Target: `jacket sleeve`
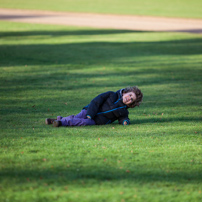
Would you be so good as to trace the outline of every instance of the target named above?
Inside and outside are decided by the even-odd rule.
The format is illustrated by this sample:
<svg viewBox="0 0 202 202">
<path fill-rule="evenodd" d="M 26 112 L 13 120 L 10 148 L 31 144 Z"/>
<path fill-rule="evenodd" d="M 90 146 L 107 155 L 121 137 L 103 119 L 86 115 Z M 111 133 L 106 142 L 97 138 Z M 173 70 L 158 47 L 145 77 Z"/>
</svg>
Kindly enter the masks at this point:
<svg viewBox="0 0 202 202">
<path fill-rule="evenodd" d="M 110 95 L 110 94 L 114 92 L 111 91 L 107 91 L 109 92 L 103 93 L 94 98 L 89 105 L 87 111 L 87 117 L 93 119 L 98 112 L 100 107 L 106 100 Z"/>
<path fill-rule="evenodd" d="M 125 120 L 127 123 L 126 125 L 129 125 L 130 123 L 130 119 L 127 117 L 121 117 L 118 119 L 119 123 L 120 124 L 124 125 Z"/>
</svg>

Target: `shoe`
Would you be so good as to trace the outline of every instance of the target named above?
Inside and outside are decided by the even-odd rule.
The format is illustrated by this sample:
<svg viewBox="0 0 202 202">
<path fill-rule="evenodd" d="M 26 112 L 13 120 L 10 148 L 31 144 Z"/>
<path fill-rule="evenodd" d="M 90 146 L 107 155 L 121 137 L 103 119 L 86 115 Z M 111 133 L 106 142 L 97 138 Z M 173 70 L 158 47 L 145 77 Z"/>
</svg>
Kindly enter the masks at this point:
<svg viewBox="0 0 202 202">
<path fill-rule="evenodd" d="M 53 127 L 57 127 L 62 126 L 62 125 L 61 121 L 55 120 L 53 123 Z"/>
<path fill-rule="evenodd" d="M 52 122 L 58 119 L 53 119 L 47 118 L 46 120 L 45 118 L 45 122 L 48 126 L 49 125 L 54 123 Z"/>
</svg>

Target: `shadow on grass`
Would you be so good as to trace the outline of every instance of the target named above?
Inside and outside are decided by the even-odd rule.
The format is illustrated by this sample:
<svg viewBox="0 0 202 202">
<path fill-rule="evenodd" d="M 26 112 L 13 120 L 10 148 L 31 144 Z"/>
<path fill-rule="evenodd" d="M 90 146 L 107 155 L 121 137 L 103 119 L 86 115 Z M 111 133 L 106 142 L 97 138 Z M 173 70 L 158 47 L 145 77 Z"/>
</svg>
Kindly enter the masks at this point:
<svg viewBox="0 0 202 202">
<path fill-rule="evenodd" d="M 165 41 L 147 42 L 91 42 L 60 44 L 53 44 L 9 45 L 0 45 L 0 67 L 5 69 L 8 67 L 22 66 L 24 69 L 21 74 L 17 69 L 16 76 L 2 79 L 2 86 L 5 86 L 5 92 L 19 92 L 26 89 L 16 88 L 16 86 L 27 86 L 29 90 L 40 89 L 47 89 L 72 90 L 80 88 L 99 87 L 104 87 L 125 86 L 130 85 L 132 80 L 139 86 L 146 85 L 180 83 L 188 80 L 199 81 L 201 72 L 199 69 L 194 69 L 193 66 L 199 67 L 200 60 L 196 60 L 187 66 L 187 61 L 178 59 L 169 60 L 166 56 L 183 56 L 198 55 L 202 53 L 202 39 L 197 38 L 193 39 L 189 39 Z M 93 35 L 121 34 L 133 32 L 126 30 L 79 30 L 77 31 L 50 31 L 16 32 L 4 32 L 0 33 L 0 37 L 4 38 L 8 37 L 46 35 L 54 36 L 73 35 Z M 69 73 L 68 70 L 81 70 L 87 70 L 86 73 Z M 99 72 L 91 73 L 87 69 L 92 67 L 95 68 L 100 67 Z M 108 66 L 114 66 L 113 71 L 109 71 Z M 37 69 L 31 65 L 38 65 Z M 179 61 L 182 66 L 182 68 L 179 68 Z M 11 72 L 15 73 L 15 68 Z M 179 78 L 179 75 L 183 75 L 183 77 Z M 93 79 L 98 81 L 89 81 Z M 127 70 L 123 69 L 127 66 Z M 142 77 L 137 79 L 140 75 Z M 184 68 L 186 65 L 186 71 Z"/>
<path fill-rule="evenodd" d="M 147 42 L 85 42 L 79 43 L 57 44 L 41 44 L 19 45 L 0 45 L 0 55 L 1 61 L 0 66 L 36 65 L 56 65 L 60 64 L 67 65 L 82 65 L 83 67 L 95 65 L 106 65 L 113 64 L 119 66 L 127 65 L 132 66 L 137 63 L 136 58 L 141 57 L 145 58 L 147 61 L 149 56 L 184 55 L 197 55 L 202 54 L 202 39 L 198 38 L 193 39 L 189 39 L 165 41 Z M 111 34 L 130 33 L 130 31 L 108 30 L 98 30 L 94 31 L 82 30 L 84 31 L 62 32 L 36 32 L 5 33 L 1 33 L 1 38 L 8 37 L 4 35 L 17 36 L 33 36 L 37 34 L 54 36 L 67 35 L 80 35 Z"/>
<path fill-rule="evenodd" d="M 107 29 L 100 29 L 102 30 L 97 29 L 95 30 L 85 30 L 67 31 L 30 31 L 6 32 L 0 32 L 0 38 L 16 37 L 33 36 L 43 36 L 52 37 L 57 36 L 55 37 L 62 36 L 69 36 L 74 35 L 72 36 L 89 35 L 103 35 L 118 34 L 135 33 L 141 33 L 146 31 L 142 31 L 124 30 L 119 30 L 111 29 L 113 30 Z"/>
<path fill-rule="evenodd" d="M 81 180 L 94 180 L 102 182 L 103 181 L 117 181 L 127 180 L 127 181 L 135 184 L 142 183 L 168 182 L 173 183 L 173 182 L 182 183 L 200 183 L 202 180 L 202 174 L 199 172 L 189 173 L 191 172 L 175 171 L 171 172 L 168 170 L 164 171 L 160 170 L 156 170 L 150 165 L 148 166 L 152 169 L 144 169 L 140 167 L 136 166 L 129 170 L 125 169 L 114 168 L 107 166 L 102 165 L 97 166 L 85 167 L 86 168 L 79 167 L 79 163 L 76 164 L 78 165 L 71 168 L 55 168 L 54 165 L 52 169 L 32 169 L 28 170 L 20 169 L 1 171 L 0 176 L 2 180 L 14 179 L 20 183 L 27 183 L 27 178 L 29 181 L 33 181 L 44 182 L 57 185 L 57 184 L 64 185 L 65 183 L 69 183 Z"/>
<path fill-rule="evenodd" d="M 71 90 L 81 88 L 87 88 L 91 86 L 97 87 L 101 88 L 106 86 L 111 87 L 115 86 L 119 83 L 127 83 L 126 79 L 131 80 L 136 77 L 142 77 L 142 79 L 136 79 L 136 85 L 143 85 L 148 86 L 158 84 L 166 84 L 181 83 L 185 83 L 190 80 L 190 82 L 194 81 L 194 82 L 198 81 L 199 83 L 201 80 L 200 76 L 202 70 L 198 69 L 193 69 L 192 67 L 182 68 L 178 67 L 177 69 L 168 67 L 160 68 L 144 68 L 144 69 L 132 67 L 127 69 L 126 72 L 124 68 L 114 69 L 113 71 L 102 69 L 97 70 L 93 74 L 87 71 L 83 73 L 76 73 L 68 72 L 65 67 L 62 67 L 58 73 L 56 68 L 48 68 L 50 69 L 43 68 L 31 71 L 29 74 L 19 74 L 15 77 L 5 79 L 5 87 L 11 87 L 15 88 L 15 91 L 21 90 L 14 87 L 13 84 L 21 85 L 26 84 L 30 91 L 39 88 L 42 90 L 49 89 L 67 90 Z M 38 83 L 40 86 L 36 87 Z M 192 77 L 189 76 L 192 74 Z M 138 65 L 141 66 L 141 64 Z"/>
<path fill-rule="evenodd" d="M 138 124 L 153 123 L 160 123 L 175 122 L 173 123 L 180 122 L 201 122 L 202 120 L 202 118 L 200 117 L 193 117 L 189 116 L 191 117 L 185 117 L 171 118 L 173 117 L 169 118 L 160 118 L 162 117 L 157 118 L 153 118 L 139 119 L 139 118 L 135 120 L 131 120 L 131 124 Z"/>
</svg>

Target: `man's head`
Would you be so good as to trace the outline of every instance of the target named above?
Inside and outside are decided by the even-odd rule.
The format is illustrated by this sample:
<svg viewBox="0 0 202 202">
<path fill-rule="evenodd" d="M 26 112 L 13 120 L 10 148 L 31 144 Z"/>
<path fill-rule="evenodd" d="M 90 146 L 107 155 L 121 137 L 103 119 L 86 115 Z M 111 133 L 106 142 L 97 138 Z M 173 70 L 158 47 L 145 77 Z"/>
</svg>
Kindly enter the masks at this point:
<svg viewBox="0 0 202 202">
<path fill-rule="evenodd" d="M 133 107 L 138 106 L 140 105 L 142 101 L 143 95 L 140 89 L 137 88 L 139 87 L 134 86 L 132 87 L 128 87 L 126 88 L 122 91 L 123 95 L 123 103 L 127 105 L 130 108 L 135 108 Z"/>
</svg>

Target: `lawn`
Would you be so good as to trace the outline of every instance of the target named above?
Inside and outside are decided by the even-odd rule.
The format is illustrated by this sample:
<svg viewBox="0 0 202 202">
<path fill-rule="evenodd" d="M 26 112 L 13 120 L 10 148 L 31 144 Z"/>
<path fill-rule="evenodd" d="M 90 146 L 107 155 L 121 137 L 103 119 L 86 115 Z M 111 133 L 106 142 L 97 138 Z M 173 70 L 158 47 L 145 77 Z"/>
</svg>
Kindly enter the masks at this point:
<svg viewBox="0 0 202 202">
<path fill-rule="evenodd" d="M 134 31 L 84 28 L 49 25 L 35 25 L 6 22 L 0 22 L 0 66 L 1 70 L 0 79 L 0 163 L 0 201 L 5 202 L 50 201 L 67 202 L 128 202 L 133 201 L 150 202 L 171 201 L 198 202 L 202 200 L 202 104 L 202 85 L 201 81 L 202 73 L 202 36 L 196 34 L 178 33 L 138 32 Z M 123 126 L 116 123 L 104 126 L 66 127 L 55 128 L 45 125 L 45 118 L 52 118 L 58 115 L 65 116 L 78 113 L 95 95 L 110 90 L 114 91 L 130 85 L 137 85 L 144 92 L 144 100 L 141 106 L 130 110 L 131 125 Z"/>
<path fill-rule="evenodd" d="M 84 12 L 110 14 L 117 14 L 136 15 L 140 15 L 163 16 L 172 17 L 195 18 L 202 18 L 202 0 L 168 0 L 170 1 L 164 0 L 146 0 L 142 1 L 138 0 L 81 0 L 49 0 L 47 3 L 47 0 L 37 0 L 33 1 L 29 0 L 0 0 L 0 7 L 3 8 L 31 9 L 40 10 L 65 11 L 74 12 Z"/>
</svg>

